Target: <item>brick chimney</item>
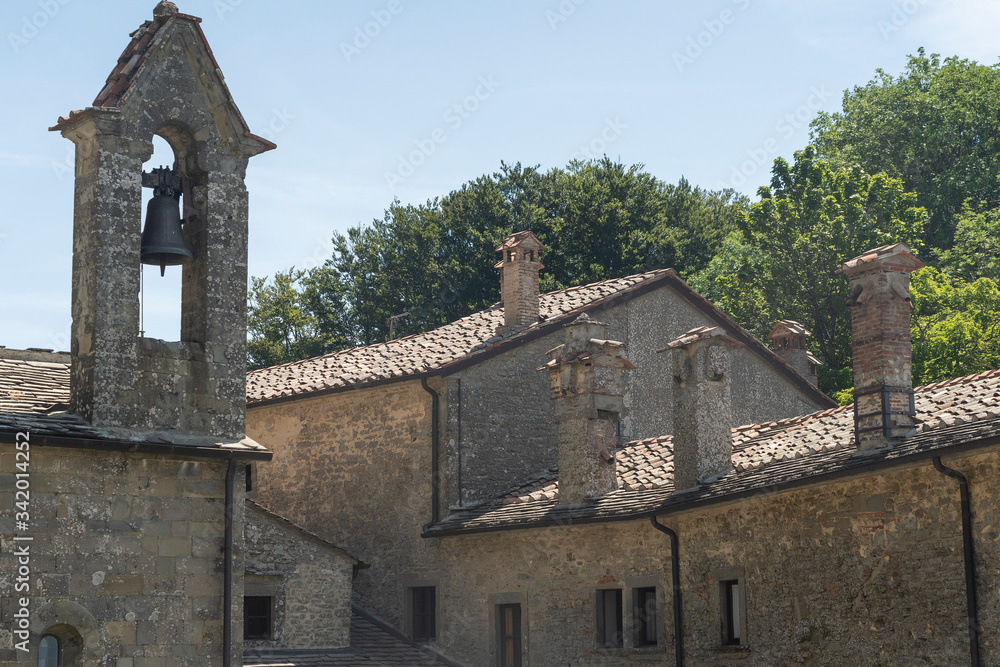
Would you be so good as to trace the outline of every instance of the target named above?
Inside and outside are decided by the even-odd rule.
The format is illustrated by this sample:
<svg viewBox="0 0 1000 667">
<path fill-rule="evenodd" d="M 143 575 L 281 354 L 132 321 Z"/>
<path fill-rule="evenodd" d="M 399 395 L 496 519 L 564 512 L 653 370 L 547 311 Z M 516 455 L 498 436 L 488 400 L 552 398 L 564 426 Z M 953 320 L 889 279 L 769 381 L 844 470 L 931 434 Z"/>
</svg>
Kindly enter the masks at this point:
<svg viewBox="0 0 1000 667">
<path fill-rule="evenodd" d="M 910 313 L 912 306 L 909 290 L 910 273 L 925 266 L 904 243 L 874 249 L 843 264 L 841 271 L 851 281 L 847 304 L 852 313 L 852 346 L 854 381 L 855 434 L 857 447 L 862 451 L 882 449 L 912 435 L 916 424 L 911 375 L 912 361 L 911 354 Z"/>
<path fill-rule="evenodd" d="M 722 476 L 732 470 L 732 416 L 729 362 L 730 351 L 743 346 L 720 327 L 700 327 L 691 330 L 659 352 L 670 350 L 672 354 L 674 415 L 673 420 L 673 456 L 675 493 L 696 489 L 701 484 Z"/>
<path fill-rule="evenodd" d="M 546 249 L 531 231 L 521 231 L 507 238 L 497 251 L 502 253 L 503 257 L 495 266 L 501 273 L 501 296 L 504 307 L 504 322 L 498 333 L 502 334 L 531 325 L 539 320 L 539 271 L 544 268 L 540 261 L 540 252 Z"/>
<path fill-rule="evenodd" d="M 558 454 L 559 504 L 579 504 L 617 489 L 615 458 L 618 441 L 617 426 L 625 412 L 623 401 L 624 391 L 623 372 L 635 367 L 623 354 L 624 343 L 606 340 L 606 324 L 593 321 L 584 314 L 566 326 L 566 342 L 549 352 L 552 360 L 540 369 L 549 371 L 554 420 L 558 426 L 559 449 Z"/>
<path fill-rule="evenodd" d="M 823 363 L 807 349 L 806 338 L 812 335 L 804 326 L 794 320 L 779 320 L 767 337 L 772 341 L 773 348 L 778 357 L 787 365 L 797 372 L 814 386 L 818 384 L 817 368 Z"/>
</svg>

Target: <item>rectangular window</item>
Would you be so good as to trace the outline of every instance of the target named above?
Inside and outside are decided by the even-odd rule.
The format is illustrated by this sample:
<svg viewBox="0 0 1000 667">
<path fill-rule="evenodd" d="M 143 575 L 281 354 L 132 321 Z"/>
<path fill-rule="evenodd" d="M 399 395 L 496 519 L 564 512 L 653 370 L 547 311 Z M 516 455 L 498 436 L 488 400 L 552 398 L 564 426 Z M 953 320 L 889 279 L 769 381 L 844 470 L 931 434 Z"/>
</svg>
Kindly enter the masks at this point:
<svg viewBox="0 0 1000 667">
<path fill-rule="evenodd" d="M 739 580 L 721 581 L 720 602 L 723 619 L 723 643 L 729 645 L 741 645 L 744 639 L 743 616 L 743 588 Z"/>
<path fill-rule="evenodd" d="M 597 590 L 597 643 L 599 647 L 616 648 L 623 647 L 622 589 L 617 589 Z"/>
<path fill-rule="evenodd" d="M 423 642 L 430 641 L 436 639 L 436 588 L 432 586 L 410 588 L 410 600 L 412 637 L 414 641 Z"/>
<path fill-rule="evenodd" d="M 656 587 L 644 587 L 633 589 L 634 622 L 635 634 L 635 646 L 658 646 L 657 600 Z"/>
<path fill-rule="evenodd" d="M 267 640 L 272 639 L 272 621 L 273 597 L 257 596 L 244 596 L 244 640 Z"/>
<path fill-rule="evenodd" d="M 497 642 L 499 659 L 498 663 L 500 667 L 521 667 L 522 663 L 521 654 L 521 604 L 503 604 L 497 606 Z"/>
</svg>

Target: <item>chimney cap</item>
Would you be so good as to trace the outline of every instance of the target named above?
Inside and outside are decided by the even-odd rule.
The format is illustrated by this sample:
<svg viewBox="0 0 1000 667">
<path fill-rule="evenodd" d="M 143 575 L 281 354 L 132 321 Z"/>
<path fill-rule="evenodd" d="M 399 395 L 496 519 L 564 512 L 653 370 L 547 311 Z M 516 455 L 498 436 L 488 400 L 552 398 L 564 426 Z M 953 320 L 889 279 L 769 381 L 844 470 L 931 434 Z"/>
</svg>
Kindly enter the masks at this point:
<svg viewBox="0 0 1000 667">
<path fill-rule="evenodd" d="M 801 335 L 810 336 L 813 334 L 801 324 L 793 320 L 784 319 L 778 321 L 774 326 L 772 330 L 768 335 L 768 339 L 773 339 L 779 336 L 786 335 Z"/>
<path fill-rule="evenodd" d="M 845 262 L 841 267 L 839 271 L 848 276 L 859 272 L 878 269 L 887 261 L 892 260 L 894 268 L 901 271 L 911 272 L 924 267 L 924 263 L 915 256 L 907 245 L 903 243 L 892 244 L 870 250 L 859 256 Z"/>
<path fill-rule="evenodd" d="M 744 345 L 735 339 L 723 328 L 718 326 L 714 327 L 703 326 L 694 328 L 673 341 L 667 344 L 667 346 L 657 351 L 661 353 L 670 350 L 680 349 L 694 344 L 700 342 L 712 340 L 717 340 L 724 343 L 733 350 L 739 348 Z"/>
<path fill-rule="evenodd" d="M 514 247 L 524 247 L 536 250 L 546 250 L 546 248 L 531 231 L 524 230 L 511 235 L 495 250 L 499 252 Z"/>
</svg>

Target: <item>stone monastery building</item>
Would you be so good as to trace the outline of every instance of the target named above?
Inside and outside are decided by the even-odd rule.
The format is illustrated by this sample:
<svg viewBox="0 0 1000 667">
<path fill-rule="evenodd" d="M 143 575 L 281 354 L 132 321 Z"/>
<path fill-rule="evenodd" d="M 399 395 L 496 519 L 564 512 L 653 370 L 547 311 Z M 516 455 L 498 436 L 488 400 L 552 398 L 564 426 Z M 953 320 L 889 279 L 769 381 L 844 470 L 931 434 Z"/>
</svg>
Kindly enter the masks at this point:
<svg viewBox="0 0 1000 667">
<path fill-rule="evenodd" d="M 249 131 L 196 19 L 165 0 L 135 33 L 92 106 L 60 119 L 54 129 L 76 144 L 72 350 L 68 353 L 0 349 L 0 665 L 112 667 L 270 665 L 445 665 L 473 667 L 668 665 L 1000 665 L 1000 371 L 912 388 L 909 275 L 924 265 L 902 243 L 874 249 L 838 268 L 850 284 L 856 404 L 840 408 L 815 387 L 817 360 L 808 352 L 806 328 L 788 319 L 776 324 L 768 347 L 665 269 L 539 295 L 544 246 L 530 231 L 517 231 L 500 244 L 498 304 L 427 333 L 246 373 L 247 199 L 244 177 L 250 158 L 276 147 Z M 141 261 L 183 272 L 181 341 L 169 342 L 140 337 L 138 296 Z M 170 216 L 141 212 L 143 186 L 155 188 L 157 205 L 184 211 L 155 245 L 146 237 Z M 168 140 L 177 158 L 172 168 L 142 173 L 155 134 Z"/>
</svg>

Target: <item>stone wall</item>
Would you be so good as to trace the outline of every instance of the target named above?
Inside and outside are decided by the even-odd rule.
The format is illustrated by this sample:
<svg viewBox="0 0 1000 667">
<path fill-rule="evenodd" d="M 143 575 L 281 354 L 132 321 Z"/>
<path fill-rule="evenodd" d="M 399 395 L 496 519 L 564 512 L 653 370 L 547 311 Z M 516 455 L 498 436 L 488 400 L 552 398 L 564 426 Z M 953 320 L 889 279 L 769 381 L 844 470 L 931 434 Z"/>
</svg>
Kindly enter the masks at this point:
<svg viewBox="0 0 1000 667">
<path fill-rule="evenodd" d="M 274 597 L 273 639 L 269 641 L 245 641 L 245 649 L 304 649 L 341 648 L 350 646 L 351 601 L 353 566 L 356 561 L 345 553 L 328 545 L 264 511 L 248 503 L 245 527 L 245 594 Z"/>
<path fill-rule="evenodd" d="M 398 589 L 394 576 L 422 563 L 426 547 L 419 536 L 421 525 L 431 521 L 431 397 L 422 389 L 418 380 L 317 398 L 256 408 L 248 413 L 249 432 L 274 452 L 273 462 L 258 466 L 256 500 L 371 565 L 354 583 L 359 602 L 400 627 Z"/>
<path fill-rule="evenodd" d="M 355 580 L 355 592 L 361 605 L 401 629 L 405 628 L 405 586 L 434 580 L 438 571 L 440 544 L 420 539 L 421 526 L 431 521 L 431 396 L 415 380 L 250 408 L 247 415 L 248 435 L 275 452 L 273 462 L 258 467 L 259 502 L 372 565 Z M 459 501 L 459 484 L 466 504 L 533 479 L 558 462 L 558 437 L 550 403 L 548 373 L 535 371 L 548 360 L 546 352 L 565 340 L 561 329 L 445 378 L 431 378 L 427 383 L 440 395 L 441 499 L 442 517 Z M 625 353 L 638 367 L 626 374 L 626 405 L 631 411 L 624 424 L 624 439 L 669 433 L 671 424 L 670 355 L 655 353 L 680 334 L 710 321 L 669 289 L 657 290 L 592 316 L 609 324 L 609 337 L 627 343 Z M 765 362 L 743 348 L 732 355 L 733 406 L 737 424 L 770 420 L 817 410 L 792 384 Z"/>
<path fill-rule="evenodd" d="M 548 374 L 535 371 L 548 360 L 547 351 L 564 342 L 562 329 L 470 367 L 452 377 L 453 389 L 448 396 L 448 430 L 444 437 L 447 448 L 449 486 L 447 492 L 447 504 L 459 505 L 459 483 L 462 503 L 475 503 L 532 478 L 557 465 L 557 436 L 550 404 Z M 695 327 L 715 324 L 669 288 L 661 288 L 590 316 L 608 324 L 608 338 L 626 343 L 625 353 L 636 367 L 625 376 L 625 405 L 628 411 L 622 426 L 622 438 L 627 441 L 673 433 L 670 354 L 657 352 L 671 341 Z M 773 366 L 746 348 L 735 351 L 731 357 L 733 426 L 765 422 L 812 412 L 819 409 Z"/>
<path fill-rule="evenodd" d="M 83 649 L 84 666 L 149 667 L 172 665 L 199 667 L 222 665 L 224 517 L 226 460 L 202 459 L 36 446 L 30 448 L 30 542 L 32 649 L 36 651 L 41 632 L 56 624 L 76 625 Z M 18 605 L 14 578 L 18 567 L 14 541 L 14 445 L 3 445 L 0 453 L 0 566 L 0 666 L 36 664 L 35 654 L 13 650 L 11 621 Z M 236 484 L 234 600 L 242 600 L 242 558 L 243 486 Z M 234 632 L 234 656 L 242 656 L 242 633 Z M 242 604 L 234 604 L 234 627 L 242 627 Z"/>
<path fill-rule="evenodd" d="M 877 476 L 765 496 L 659 519 L 679 533 L 688 665 L 697 665 L 930 665 L 968 665 L 968 641 L 958 485 L 926 464 Z M 428 572 L 436 572 L 439 602 L 438 648 L 465 665 L 488 665 L 494 662 L 494 608 L 501 602 L 519 602 L 522 606 L 525 665 L 591 666 L 673 664 L 674 648 L 669 539 L 644 521 L 524 530 L 434 539 L 441 561 L 427 563 Z M 1000 467 L 1000 456 L 993 454 L 945 462 L 969 475 L 974 503 L 984 664 L 995 664 L 1000 658 L 995 638 L 1000 630 L 1000 534 L 995 525 L 1000 500 L 992 488 Z M 624 588 L 626 641 L 631 643 L 630 593 L 635 587 L 655 585 L 661 605 L 657 617 L 659 647 L 609 649 L 596 647 L 596 590 L 604 588 Z M 731 648 L 722 646 L 719 578 L 743 577 L 747 596 L 745 646 Z"/>
</svg>

